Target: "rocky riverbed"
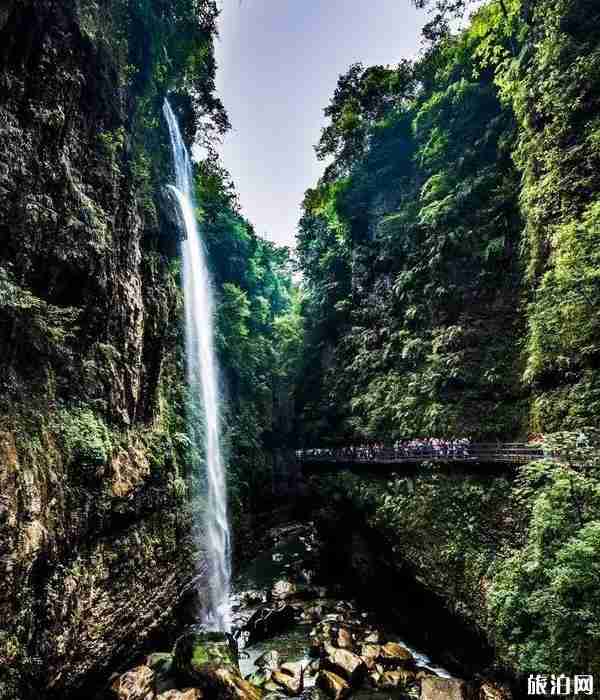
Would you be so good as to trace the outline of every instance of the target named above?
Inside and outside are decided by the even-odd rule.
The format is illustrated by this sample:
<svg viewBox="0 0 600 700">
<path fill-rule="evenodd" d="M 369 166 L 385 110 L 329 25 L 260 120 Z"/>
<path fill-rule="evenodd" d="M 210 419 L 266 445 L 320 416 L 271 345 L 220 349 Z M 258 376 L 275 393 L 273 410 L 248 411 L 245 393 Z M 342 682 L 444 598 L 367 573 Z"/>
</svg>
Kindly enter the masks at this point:
<svg viewBox="0 0 600 700">
<path fill-rule="evenodd" d="M 198 628 L 190 628 L 178 639 L 173 650 L 150 654 L 142 663 L 126 673 L 112 678 L 105 696 L 118 700 L 280 700 L 290 697 L 299 697 L 305 700 L 340 700 L 351 695 L 358 700 L 411 698 L 425 700 L 505 700 L 510 697 L 507 689 L 489 680 L 457 678 L 393 631 L 388 620 L 345 596 L 343 581 L 324 585 L 319 573 L 321 549 L 313 524 L 293 523 L 267 531 L 259 555 L 245 566 L 238 577 L 232 599 L 232 635 L 208 633 Z"/>
</svg>

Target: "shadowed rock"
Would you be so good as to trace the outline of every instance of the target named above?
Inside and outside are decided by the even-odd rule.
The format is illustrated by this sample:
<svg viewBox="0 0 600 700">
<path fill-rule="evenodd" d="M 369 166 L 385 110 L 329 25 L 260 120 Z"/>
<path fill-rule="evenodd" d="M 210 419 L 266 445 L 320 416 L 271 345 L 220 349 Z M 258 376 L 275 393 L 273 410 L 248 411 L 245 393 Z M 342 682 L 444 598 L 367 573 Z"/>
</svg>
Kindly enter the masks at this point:
<svg viewBox="0 0 600 700">
<path fill-rule="evenodd" d="M 469 700 L 470 696 L 468 684 L 464 681 L 456 679 L 449 679 L 430 676 L 421 679 L 421 700 Z"/>
<path fill-rule="evenodd" d="M 384 666 L 397 666 L 401 665 L 406 666 L 414 664 L 414 658 L 410 651 L 400 644 L 393 642 L 389 642 L 384 645 L 381 648 L 379 659 Z"/>
<path fill-rule="evenodd" d="M 334 700 L 340 700 L 345 697 L 350 693 L 350 686 L 345 680 L 333 672 L 325 670 L 321 670 L 317 676 L 316 681 L 317 687 L 323 690 L 328 696 Z"/>
<path fill-rule="evenodd" d="M 173 652 L 173 667 L 176 674 L 192 681 L 204 681 L 212 670 L 223 667 L 228 668 L 235 672 L 239 672 L 237 646 L 231 636 L 218 632 L 204 632 L 190 631 L 183 635 L 176 641 Z"/>
<path fill-rule="evenodd" d="M 322 667 L 326 670 L 330 670 L 347 680 L 351 685 L 355 686 L 359 684 L 366 674 L 367 670 L 366 664 L 362 658 L 356 654 L 345 649 L 339 649 L 335 648 L 330 645 L 326 645 L 325 650 L 326 656 L 322 663 Z"/>
<path fill-rule="evenodd" d="M 284 601 L 296 594 L 297 588 L 295 584 L 286 580 L 278 580 L 273 586 L 271 590 L 271 596 L 274 601 Z"/>
<path fill-rule="evenodd" d="M 363 644 L 360 651 L 360 654 L 369 670 L 373 670 L 379 657 L 381 653 L 381 646 L 377 644 Z"/>
<path fill-rule="evenodd" d="M 353 645 L 352 634 L 345 628 L 341 626 L 337 632 L 336 639 L 336 643 L 338 647 L 346 649 L 351 649 Z"/>
<path fill-rule="evenodd" d="M 207 694 L 219 700 L 262 700 L 263 692 L 259 687 L 255 686 L 230 669 L 225 667 L 220 667 L 206 675 L 205 688 Z"/>
<path fill-rule="evenodd" d="M 155 674 L 149 666 L 141 665 L 123 674 L 113 681 L 111 685 L 111 691 L 114 697 L 120 700 L 153 700 L 155 696 L 154 691 L 154 682 Z"/>
<path fill-rule="evenodd" d="M 262 690 L 241 677 L 239 672 L 237 647 L 231 635 L 218 632 L 199 632 L 193 631 L 187 633 L 178 639 L 174 648 L 174 669 L 178 676 L 193 683 L 215 700 L 262 700 Z"/>
<path fill-rule="evenodd" d="M 300 694 L 303 688 L 302 678 L 302 674 L 294 674 L 283 668 L 273 672 L 272 677 L 272 681 L 278 685 L 285 694 L 292 696 Z"/>
<path fill-rule="evenodd" d="M 295 621 L 296 613 L 293 607 L 286 604 L 276 607 L 265 606 L 258 609 L 248 621 L 244 627 L 244 631 L 248 634 L 248 643 L 250 644 L 274 636 L 288 627 Z"/>
<path fill-rule="evenodd" d="M 274 650 L 269 650 L 256 659 L 255 664 L 258 668 L 274 670 L 279 667 L 280 661 L 280 655 L 278 651 Z"/>
<path fill-rule="evenodd" d="M 512 700 L 512 693 L 505 685 L 491 682 L 492 681 L 483 681 L 479 689 L 478 700 Z"/>
</svg>

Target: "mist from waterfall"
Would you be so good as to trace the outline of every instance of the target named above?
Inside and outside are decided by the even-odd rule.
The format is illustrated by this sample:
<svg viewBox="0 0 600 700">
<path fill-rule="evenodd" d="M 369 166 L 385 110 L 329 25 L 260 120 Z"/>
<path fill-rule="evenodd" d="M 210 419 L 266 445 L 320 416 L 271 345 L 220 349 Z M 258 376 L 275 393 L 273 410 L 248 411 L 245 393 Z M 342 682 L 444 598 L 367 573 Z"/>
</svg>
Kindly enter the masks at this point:
<svg viewBox="0 0 600 700">
<path fill-rule="evenodd" d="M 204 510 L 203 541 L 198 543 L 205 552 L 208 565 L 208 601 L 203 613 L 202 623 L 211 630 L 230 631 L 230 614 L 229 603 L 231 572 L 230 533 L 227 515 L 227 493 L 225 467 L 221 443 L 218 379 L 218 370 L 214 348 L 214 310 L 210 278 L 203 243 L 200 236 L 194 210 L 192 164 L 181 134 L 178 122 L 169 102 L 165 100 L 163 110 L 168 126 L 175 167 L 176 184 L 170 186 L 179 204 L 186 236 L 182 246 L 185 315 L 187 378 L 193 403 L 201 399 L 204 427 L 203 436 L 207 475 L 206 506 Z M 196 426 L 190 425 L 190 437 L 198 434 Z M 190 409 L 190 421 L 195 413 Z"/>
</svg>

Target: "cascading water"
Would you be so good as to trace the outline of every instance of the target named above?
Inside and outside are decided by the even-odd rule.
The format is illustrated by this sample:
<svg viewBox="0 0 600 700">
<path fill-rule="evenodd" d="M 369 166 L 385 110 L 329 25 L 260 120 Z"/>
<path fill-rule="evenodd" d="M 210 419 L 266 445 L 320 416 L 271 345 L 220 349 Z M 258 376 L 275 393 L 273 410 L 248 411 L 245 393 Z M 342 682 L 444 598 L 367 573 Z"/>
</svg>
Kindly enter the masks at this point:
<svg viewBox="0 0 600 700">
<path fill-rule="evenodd" d="M 193 400 L 201 397 L 204 417 L 204 442 L 207 473 L 207 504 L 204 517 L 205 538 L 202 544 L 207 554 L 209 595 L 202 622 L 210 629 L 229 632 L 230 628 L 229 598 L 231 573 L 230 534 L 227 516 L 227 501 L 225 467 L 221 447 L 218 381 L 218 372 L 213 343 L 213 304 L 209 273 L 194 211 L 191 162 L 180 132 L 178 121 L 166 99 L 163 110 L 168 126 L 175 167 L 176 184 L 170 187 L 178 200 L 186 234 L 183 247 L 187 377 Z M 191 425 L 190 435 L 196 432 Z"/>
</svg>

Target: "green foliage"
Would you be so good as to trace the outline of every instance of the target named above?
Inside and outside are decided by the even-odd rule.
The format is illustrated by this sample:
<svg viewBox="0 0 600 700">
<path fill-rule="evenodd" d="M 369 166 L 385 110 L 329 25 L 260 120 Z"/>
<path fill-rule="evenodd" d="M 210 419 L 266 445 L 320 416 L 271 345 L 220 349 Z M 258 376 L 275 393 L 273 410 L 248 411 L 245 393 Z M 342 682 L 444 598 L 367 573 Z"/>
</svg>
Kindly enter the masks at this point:
<svg viewBox="0 0 600 700">
<path fill-rule="evenodd" d="M 442 29 L 419 62 L 390 69 L 353 66 L 341 79 L 326 113 L 329 118 L 317 151 L 333 159 L 317 187 L 307 192 L 298 238 L 299 259 L 306 283 L 306 393 L 298 397 L 308 439 L 389 438 L 425 434 L 497 437 L 595 424 L 600 413 L 599 358 L 599 261 L 596 240 L 600 225 L 599 192 L 600 13 L 590 0 L 533 3 L 525 0 L 493 0 L 480 7 L 463 30 L 453 35 L 448 30 L 451 20 L 463 13 L 470 3 L 438 0 L 416 4 L 433 7 Z"/>
<path fill-rule="evenodd" d="M 600 153 L 596 137 L 600 106 L 600 11 L 596 3 L 585 0 L 562 0 L 558 2 L 523 3 L 522 16 L 529 19 L 520 35 L 523 46 L 520 59 L 500 64 L 497 80 L 504 100 L 512 105 L 519 124 L 516 159 L 524 177 L 521 198 L 526 227 L 523 251 L 526 263 L 529 294 L 526 380 L 535 394 L 533 421 L 536 428 L 555 430 L 580 427 L 594 421 L 598 414 L 598 297 L 596 239 L 600 224 L 597 196 L 600 186 Z"/>
<path fill-rule="evenodd" d="M 119 127 L 116 131 L 99 132 L 98 138 L 105 151 L 105 154 L 108 159 L 114 159 L 116 155 L 120 153 L 124 147 L 125 143 L 125 131 L 123 127 Z"/>
<path fill-rule="evenodd" d="M 290 399 L 301 347 L 301 325 L 298 294 L 292 283 L 289 252 L 258 237 L 249 223 L 240 215 L 235 192 L 228 175 L 214 159 L 197 163 L 195 183 L 199 218 L 217 291 L 217 315 L 216 344 L 227 390 L 225 422 L 230 466 L 230 496 L 236 525 L 243 512 L 251 512 L 265 506 L 271 487 L 270 448 L 285 445 L 292 432 Z"/>
<path fill-rule="evenodd" d="M 515 546 L 517 542 L 516 512 L 511 501 L 511 483 L 504 478 L 466 476 L 459 479 L 431 466 L 423 465 L 419 472 L 408 477 L 392 473 L 385 481 L 348 474 L 315 477 L 315 489 L 321 496 L 323 504 L 336 503 L 336 509 L 351 508 L 355 518 L 365 520 L 378 539 L 385 543 L 389 564 L 406 570 L 407 565 L 416 577 L 447 602 L 447 606 L 484 630 L 487 625 L 486 591 L 488 587 L 488 571 L 496 558 L 508 544 Z"/>
<path fill-rule="evenodd" d="M 218 9 L 214 0 L 176 0 L 172 2 L 161 0 L 134 0 L 115 4 L 114 13 L 119 20 L 116 25 L 127 30 L 121 36 L 120 45 L 114 44 L 123 70 L 134 94 L 142 98 L 139 102 L 138 117 L 147 128 L 152 128 L 153 120 L 160 119 L 160 103 L 168 90 L 174 90 L 188 102 L 189 134 L 198 136 L 204 143 L 212 135 L 223 132 L 229 125 L 223 105 L 215 93 L 215 65 L 213 47 Z"/>
<path fill-rule="evenodd" d="M 84 3 L 78 17 L 80 27 L 84 35 L 102 49 L 104 59 L 111 62 L 110 71 L 117 74 L 120 85 L 102 84 L 102 97 L 110 107 L 98 120 L 98 168 L 111 171 L 114 177 L 125 176 L 132 183 L 145 220 L 146 230 L 157 236 L 160 226 L 156 194 L 168 179 L 172 167 L 170 151 L 167 144 L 162 109 L 164 99 L 168 95 L 178 114 L 186 138 L 204 146 L 213 152 L 215 142 L 229 127 L 228 117 L 215 89 L 214 39 L 219 8 L 213 0 L 114 0 L 105 8 L 93 3 Z M 149 237 L 145 242 L 148 248 L 158 244 Z"/>
<path fill-rule="evenodd" d="M 414 82 L 409 61 L 401 62 L 394 70 L 381 66 L 365 68 L 359 63 L 352 65 L 346 74 L 341 76 L 330 104 L 325 110 L 325 116 L 330 118 L 331 123 L 322 130 L 321 138 L 316 150 L 320 159 L 334 155 L 334 162 L 328 169 L 325 179 L 345 174 L 358 159 L 364 155 L 368 147 L 368 138 L 371 130 L 413 94 Z"/>
<path fill-rule="evenodd" d="M 71 355 L 70 345 L 74 338 L 81 312 L 79 308 L 58 306 L 48 303 L 34 294 L 28 289 L 18 284 L 11 269 L 0 265 L 0 325 L 9 355 L 8 360 L 18 358 L 23 362 L 37 356 L 61 364 L 68 361 Z M 31 375 L 39 371 L 39 367 L 30 367 Z"/>
<path fill-rule="evenodd" d="M 373 75 L 356 65 L 343 77 L 327 112 L 333 122 L 324 130 L 320 150 L 336 158 L 317 188 L 307 193 L 298 239 L 299 260 L 306 280 L 307 343 L 305 395 L 298 396 L 308 439 L 343 439 L 348 435 L 379 439 L 423 434 L 493 436 L 518 432 L 523 418 L 519 382 L 521 361 L 511 338 L 521 333 L 523 319 L 515 313 L 521 292 L 519 259 L 516 255 L 521 224 L 518 206 L 518 175 L 510 159 L 515 127 L 510 111 L 501 104 L 492 77 L 475 54 L 482 41 L 480 28 L 443 43 L 411 70 L 405 63 L 396 70 L 378 70 L 376 99 L 364 100 L 365 85 L 372 85 Z M 350 109 L 359 113 L 350 128 L 343 117 Z M 415 90 L 416 76 L 428 75 L 420 90 Z"/>
<path fill-rule="evenodd" d="M 600 471 L 597 463 L 576 468 L 551 462 L 540 462 L 522 469 L 517 493 L 519 505 L 530 516 L 524 547 L 513 551 L 497 565 L 489 598 L 490 618 L 500 644 L 516 666 L 524 672 L 544 671 L 560 673 L 587 673 L 600 664 L 600 595 L 596 584 L 600 570 Z M 588 448 L 581 446 L 581 436 L 565 433 L 552 437 L 552 448 L 564 454 L 579 451 L 578 461 Z"/>
<path fill-rule="evenodd" d="M 59 415 L 60 428 L 64 451 L 71 463 L 76 467 L 92 468 L 106 464 L 110 456 L 112 447 L 110 433 L 104 421 L 90 410 L 86 408 L 61 411 Z"/>
<path fill-rule="evenodd" d="M 587 673 L 600 666 L 600 598 L 596 581 L 600 572 L 600 466 L 597 455 L 600 408 L 600 259 L 598 254 L 600 170 L 600 6 L 592 0 L 491 0 L 478 9 L 464 29 L 453 35 L 449 27 L 470 6 L 467 0 L 419 0 L 416 4 L 434 9 L 434 20 L 427 28 L 428 50 L 414 65 L 397 71 L 353 66 L 339 82 L 317 152 L 333 159 L 319 183 L 306 194 L 298 238 L 299 261 L 304 275 L 305 348 L 297 397 L 307 443 L 392 439 L 427 435 L 507 438 L 532 430 L 550 432 L 543 449 L 561 461 L 544 461 L 521 469 L 516 490 L 496 479 L 484 485 L 471 478 L 452 485 L 440 474 L 426 473 L 415 481 L 400 479 L 373 486 L 348 476 L 340 486 L 344 496 L 394 543 L 394 549 L 447 598 L 466 602 L 481 628 L 488 629 L 504 660 L 520 673 Z M 387 81 L 391 75 L 405 75 L 404 89 Z"/>
</svg>

